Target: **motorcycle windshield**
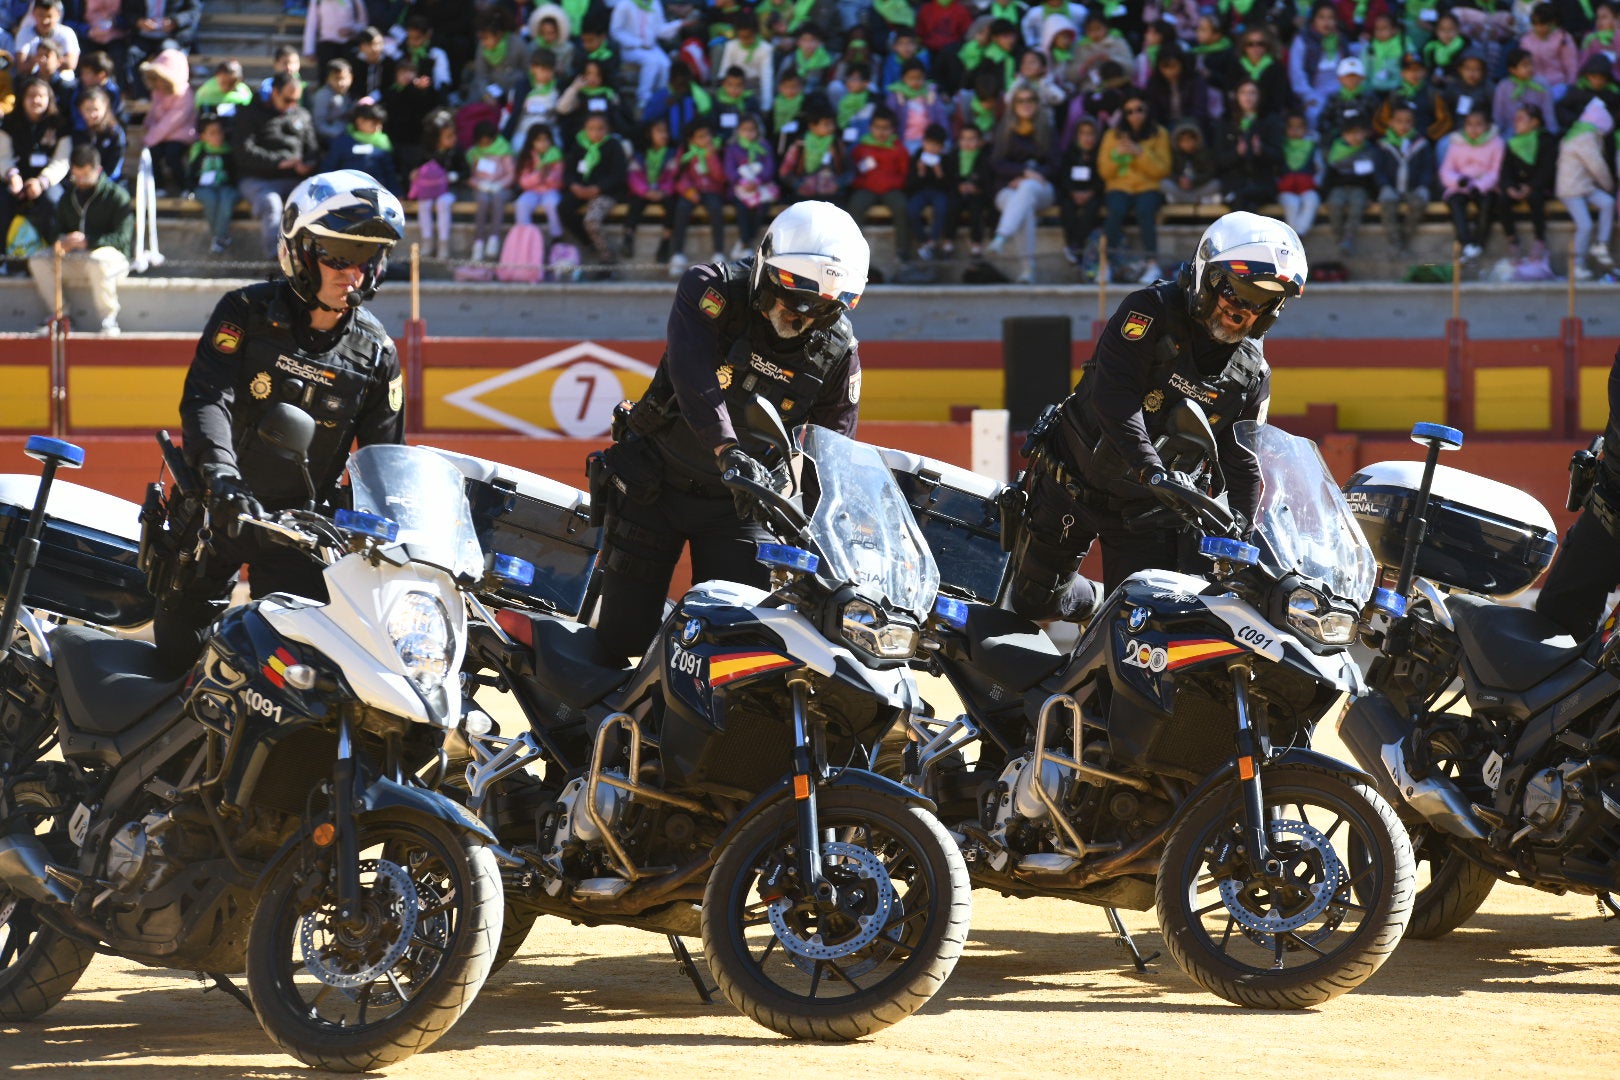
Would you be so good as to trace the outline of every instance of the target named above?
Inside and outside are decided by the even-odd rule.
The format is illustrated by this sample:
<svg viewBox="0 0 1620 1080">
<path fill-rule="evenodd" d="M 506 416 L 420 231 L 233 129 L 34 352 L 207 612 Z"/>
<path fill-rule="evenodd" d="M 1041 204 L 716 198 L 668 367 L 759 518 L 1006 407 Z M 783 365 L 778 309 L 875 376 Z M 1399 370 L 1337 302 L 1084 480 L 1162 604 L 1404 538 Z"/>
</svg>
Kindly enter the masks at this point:
<svg viewBox="0 0 1620 1080">
<path fill-rule="evenodd" d="M 361 448 L 350 457 L 348 466 L 353 509 L 389 519 L 398 525 L 397 539 L 383 548 L 385 555 L 395 561 L 414 561 L 437 567 L 457 577 L 483 575 L 483 554 L 474 529 L 460 471 L 446 459 L 424 448 L 395 445 L 374 445 Z"/>
<path fill-rule="evenodd" d="M 820 495 L 810 522 L 810 534 L 831 575 L 854 586 L 862 595 L 913 615 L 920 621 L 930 613 L 939 584 L 939 570 L 917 526 L 911 508 L 877 450 L 825 428 L 811 426 L 803 429 L 802 448 L 813 461 Z"/>
<path fill-rule="evenodd" d="M 1264 486 L 1254 535 L 1264 564 L 1279 575 L 1292 571 L 1319 584 L 1337 598 L 1361 605 L 1369 599 L 1376 583 L 1377 569 L 1375 558 L 1316 445 L 1273 426 L 1245 421 L 1236 426 L 1237 441 L 1258 455 Z"/>
</svg>

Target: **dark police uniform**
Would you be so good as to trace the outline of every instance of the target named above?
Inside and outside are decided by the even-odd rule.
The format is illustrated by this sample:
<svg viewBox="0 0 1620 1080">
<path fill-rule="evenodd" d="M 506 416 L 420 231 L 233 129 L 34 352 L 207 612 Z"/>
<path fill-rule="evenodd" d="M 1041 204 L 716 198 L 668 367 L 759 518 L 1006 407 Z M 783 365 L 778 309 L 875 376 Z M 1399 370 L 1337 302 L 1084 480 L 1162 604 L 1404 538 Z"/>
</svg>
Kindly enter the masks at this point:
<svg viewBox="0 0 1620 1080">
<path fill-rule="evenodd" d="M 1545 581 L 1536 605 L 1537 612 L 1563 626 L 1578 642 L 1594 633 L 1608 596 L 1620 583 L 1620 418 L 1620 350 L 1616 353 L 1608 383 L 1610 410 L 1602 442 L 1601 460 L 1591 489 L 1584 501 L 1584 509 L 1568 531 Z"/>
<path fill-rule="evenodd" d="M 1038 438 L 1038 447 L 1025 478 L 1027 497 L 1023 531 L 1014 558 L 1011 598 L 1014 610 L 1036 619 L 1080 615 L 1093 596 L 1090 584 L 1076 574 L 1078 563 L 1096 540 L 1101 540 L 1105 591 L 1111 592 L 1127 575 L 1147 568 L 1175 569 L 1185 564 L 1182 520 L 1169 514 L 1140 481 L 1145 470 L 1162 465 L 1154 446 L 1171 406 L 1189 397 L 1202 407 L 1214 431 L 1231 507 L 1252 523 L 1260 499 L 1261 481 L 1257 458 L 1235 441 L 1233 429 L 1240 420 L 1264 420 L 1271 382 L 1259 340 L 1246 339 L 1235 345 L 1218 343 L 1189 315 L 1186 292 L 1179 283 L 1163 281 L 1129 295 L 1110 319 L 1076 387 Z"/>
<path fill-rule="evenodd" d="M 722 579 L 765 588 L 769 571 L 755 561 L 755 543 L 772 538 L 759 525 L 739 519 L 727 489 L 722 486 L 716 448 L 733 441 L 757 458 L 766 448 L 743 426 L 744 408 L 756 393 L 774 404 L 788 427 L 813 423 L 853 437 L 857 419 L 861 374 L 857 344 L 847 319 L 783 342 L 751 305 L 751 260 L 693 265 L 682 277 L 668 322 L 666 350 L 649 389 L 615 430 L 615 441 L 593 465 L 593 498 L 607 504 L 598 637 L 609 654 L 619 658 L 640 655 L 657 630 L 669 586 L 683 547 L 690 542 L 694 581 Z"/>
<path fill-rule="evenodd" d="M 233 291 L 221 299 L 205 327 L 186 378 L 180 406 L 186 460 L 200 476 L 208 464 L 239 467 L 245 484 L 268 511 L 303 506 L 309 498 L 301 474 L 285 465 L 270 466 L 252 454 L 240 462 L 236 454 L 267 408 L 279 403 L 295 404 L 316 419 L 316 433 L 308 454 L 309 472 L 319 501 L 330 501 L 353 445 L 403 443 L 403 377 L 393 342 L 375 317 L 361 308 L 348 313 L 331 333 L 318 333 L 309 326 L 309 310 L 285 281 L 271 281 Z M 224 523 L 216 523 L 213 548 L 196 576 L 161 598 L 154 632 L 167 664 L 180 669 L 194 660 L 201 646 L 201 631 L 216 614 L 240 565 L 250 563 L 253 596 L 284 590 L 317 599 L 326 598 L 320 569 L 305 556 L 267 542 L 263 534 L 248 526 L 237 539 L 224 536 Z"/>
</svg>

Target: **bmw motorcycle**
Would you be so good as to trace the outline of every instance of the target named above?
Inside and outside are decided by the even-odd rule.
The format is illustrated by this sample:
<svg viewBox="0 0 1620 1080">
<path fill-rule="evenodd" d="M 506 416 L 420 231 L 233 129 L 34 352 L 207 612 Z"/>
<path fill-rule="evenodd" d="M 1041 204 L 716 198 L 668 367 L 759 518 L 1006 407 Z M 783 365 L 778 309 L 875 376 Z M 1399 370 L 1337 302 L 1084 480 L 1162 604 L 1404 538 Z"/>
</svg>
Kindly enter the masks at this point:
<svg viewBox="0 0 1620 1080">
<path fill-rule="evenodd" d="M 1358 700 L 1343 718 L 1339 732 L 1357 760 L 1375 777 L 1408 828 L 1425 874 L 1409 935 L 1435 939 L 1468 921 L 1498 881 L 1596 896 L 1600 913 L 1620 915 L 1614 892 L 1620 891 L 1620 636 L 1615 635 L 1619 608 L 1593 636 L 1579 642 L 1533 610 L 1499 602 L 1530 586 L 1551 561 L 1558 541 L 1551 516 L 1528 493 L 1437 464 L 1438 453 L 1462 445 L 1461 431 L 1420 423 L 1412 438 L 1427 449 L 1425 462 L 1380 462 L 1354 475 L 1346 488 L 1382 564 L 1398 576 L 1387 628 L 1369 637 L 1379 652 L 1367 675 L 1374 692 Z"/>
<path fill-rule="evenodd" d="M 1157 909 L 1160 928 L 1175 960 L 1201 986 L 1233 1003 L 1260 1008 L 1304 1008 L 1326 1001 L 1366 981 L 1397 947 L 1410 912 L 1414 882 L 1413 854 L 1393 811 L 1361 771 L 1309 748 L 1313 728 L 1364 687 L 1348 651 L 1374 583 L 1374 560 L 1313 444 L 1270 427 L 1248 424 L 1238 435 L 1260 457 L 1266 489 L 1252 545 L 1230 539 L 1231 511 L 1190 484 L 1164 476 L 1161 495 L 1204 535 L 1199 549 L 1213 564 L 1206 577 L 1153 570 L 1132 575 L 1104 601 L 1070 656 L 1059 650 L 1035 623 L 1006 611 L 974 604 L 961 630 L 939 627 L 930 664 L 959 694 L 965 713 L 950 719 L 914 715 L 902 757 L 907 782 L 934 799 L 963 848 L 975 884 L 1007 895 L 1060 897 L 1106 907 L 1115 932 L 1146 969 L 1113 908 Z M 1217 458 L 1203 414 L 1189 408 L 1190 421 L 1176 437 L 1194 440 L 1206 462 Z"/>
<path fill-rule="evenodd" d="M 918 705 L 909 669 L 935 601 L 939 573 L 903 498 L 876 451 L 823 428 L 803 432 L 802 466 L 819 494 L 808 519 L 800 502 L 728 473 L 725 482 L 752 495 L 780 543 L 759 544 L 758 559 L 772 568 L 770 591 L 712 580 L 687 591 L 635 668 L 621 668 L 602 655 L 593 628 L 562 616 L 508 606 L 472 631 L 468 662 L 471 680 L 510 691 L 528 721 L 528 731 L 504 738 L 475 710 L 461 730 L 469 804 L 524 865 L 504 872 L 507 919 L 500 958 L 514 954 L 538 914 L 664 933 L 688 965 L 679 936 L 700 934 L 709 968 L 726 999 L 762 1025 L 794 1038 L 854 1040 L 902 1020 L 930 999 L 954 967 L 967 937 L 971 891 L 961 856 L 924 796 L 864 769 L 864 747 Z"/>
<path fill-rule="evenodd" d="M 57 519 L 50 493 L 56 467 L 81 464 L 83 450 L 53 439 L 34 438 L 28 452 L 46 462 L 6 596 L 0 664 L 0 1017 L 12 1022 L 40 1016 L 67 995 L 97 952 L 204 974 L 245 1003 L 228 976 L 245 970 L 253 1010 L 273 1042 L 308 1065 L 359 1072 L 397 1062 L 435 1042 L 471 1004 L 490 967 L 500 923 L 501 885 L 489 829 L 455 802 L 426 789 L 413 775 L 439 761 L 445 731 L 461 716 L 458 670 L 467 634 L 460 591 L 485 575 L 455 468 L 425 450 L 367 446 L 349 460 L 353 505 L 329 518 L 306 510 L 241 521 L 324 563 L 329 604 L 278 594 L 229 610 L 210 628 L 200 660 L 179 680 L 159 676 L 153 646 L 85 625 L 65 625 L 48 604 L 51 587 L 95 595 L 111 581 L 92 565 L 71 576 L 60 569 L 88 551 L 98 523 Z M 275 420 L 300 463 L 314 422 L 296 410 Z M 45 558 L 65 557 L 40 592 L 28 583 L 45 532 Z M 184 463 L 171 457 L 171 499 L 197 496 Z"/>
</svg>

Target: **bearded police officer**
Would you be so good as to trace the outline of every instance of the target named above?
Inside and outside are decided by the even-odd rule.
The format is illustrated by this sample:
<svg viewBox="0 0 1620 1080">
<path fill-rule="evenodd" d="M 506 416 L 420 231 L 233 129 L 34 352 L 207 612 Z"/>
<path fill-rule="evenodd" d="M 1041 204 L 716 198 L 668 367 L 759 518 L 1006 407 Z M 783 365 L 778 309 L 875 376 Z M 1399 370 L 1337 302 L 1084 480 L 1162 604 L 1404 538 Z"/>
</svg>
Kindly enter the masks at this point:
<svg viewBox="0 0 1620 1080">
<path fill-rule="evenodd" d="M 766 448 L 747 428 L 744 407 L 756 394 L 771 402 L 789 427 L 809 422 L 852 436 L 856 426 L 861 374 L 856 341 L 847 318 L 866 286 L 870 250 L 858 226 L 845 211 L 827 202 L 807 201 L 784 210 L 768 228 L 751 260 L 695 265 L 683 274 L 669 319 L 665 354 L 645 396 L 616 418 L 613 445 L 590 461 L 593 500 L 605 510 L 604 568 L 597 627 L 603 647 L 618 660 L 641 654 L 657 629 L 673 573 L 684 546 L 690 544 L 694 581 L 721 579 L 765 587 L 769 572 L 755 561 L 755 543 L 771 537 L 749 519 L 745 496 L 736 502 L 721 482 L 722 472 L 735 468 L 746 478 L 770 484 L 770 474 L 757 458 Z"/>
<path fill-rule="evenodd" d="M 1536 603 L 1536 611 L 1563 627 L 1577 642 L 1587 639 L 1596 629 L 1608 597 L 1620 584 L 1620 425 L 1620 351 L 1617 352 L 1608 380 L 1610 412 L 1602 437 L 1591 449 L 1578 452 L 1571 464 L 1571 488 L 1567 508 L 1583 510 L 1568 530 Z"/>
<path fill-rule="evenodd" d="M 326 595 L 320 569 L 305 556 L 271 544 L 257 529 L 239 527 L 239 515 L 304 506 L 310 497 L 303 474 L 293 465 L 239 452 L 267 409 L 284 402 L 304 410 L 317 422 L 307 464 L 317 501 L 330 501 L 353 445 L 403 442 L 403 382 L 394 344 L 377 319 L 360 305 L 375 294 L 390 249 L 403 237 L 404 211 L 397 198 L 362 171 L 344 170 L 309 177 L 291 193 L 282 218 L 277 255 L 284 278 L 235 290 L 219 301 L 199 340 L 180 403 L 185 457 L 206 490 L 213 547 L 188 580 L 175 580 L 161 597 L 154 632 L 165 665 L 177 672 L 192 663 L 200 650 L 202 631 L 218 612 L 242 563 L 249 563 L 254 597 L 281 590 L 323 601 Z"/>
<path fill-rule="evenodd" d="M 1148 483 L 1165 470 L 1155 446 L 1170 411 L 1182 399 L 1198 403 L 1212 425 L 1237 531 L 1246 534 L 1258 507 L 1262 484 L 1256 457 L 1233 437 L 1240 420 L 1265 421 L 1271 382 L 1260 339 L 1277 320 L 1286 301 L 1302 294 L 1308 267 L 1298 235 L 1281 221 L 1244 211 L 1224 215 L 1204 232 L 1192 262 L 1183 265 L 1176 281 L 1163 281 L 1128 295 L 1107 324 L 1074 392 L 1036 426 L 1033 459 L 1024 479 L 1025 508 L 1013 555 L 1010 600 L 1014 610 L 1033 618 L 1085 620 L 1096 602 L 1095 587 L 1075 571 L 1094 541 L 1101 541 L 1105 592 L 1110 592 L 1129 574 L 1148 568 L 1175 569 L 1185 564 L 1186 526 L 1154 496 Z"/>
</svg>

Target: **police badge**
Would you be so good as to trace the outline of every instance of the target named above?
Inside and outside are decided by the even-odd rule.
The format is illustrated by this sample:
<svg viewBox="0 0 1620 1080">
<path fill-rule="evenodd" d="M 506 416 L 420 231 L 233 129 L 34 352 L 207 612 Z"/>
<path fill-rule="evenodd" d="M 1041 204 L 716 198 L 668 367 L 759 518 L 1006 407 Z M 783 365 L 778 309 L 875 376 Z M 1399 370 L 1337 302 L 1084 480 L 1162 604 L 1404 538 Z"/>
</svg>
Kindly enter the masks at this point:
<svg viewBox="0 0 1620 1080">
<path fill-rule="evenodd" d="M 733 369 L 731 365 L 727 364 L 718 369 L 716 373 L 719 387 L 723 390 L 729 389 L 733 378 Z"/>
<path fill-rule="evenodd" d="M 249 390 L 255 400 L 265 400 L 270 396 L 273 384 L 269 372 L 259 372 L 250 383 Z"/>
<path fill-rule="evenodd" d="M 1152 413 L 1157 412 L 1162 406 L 1164 399 L 1164 394 L 1162 390 L 1154 389 L 1144 396 L 1142 404 L 1145 411 Z"/>
</svg>

